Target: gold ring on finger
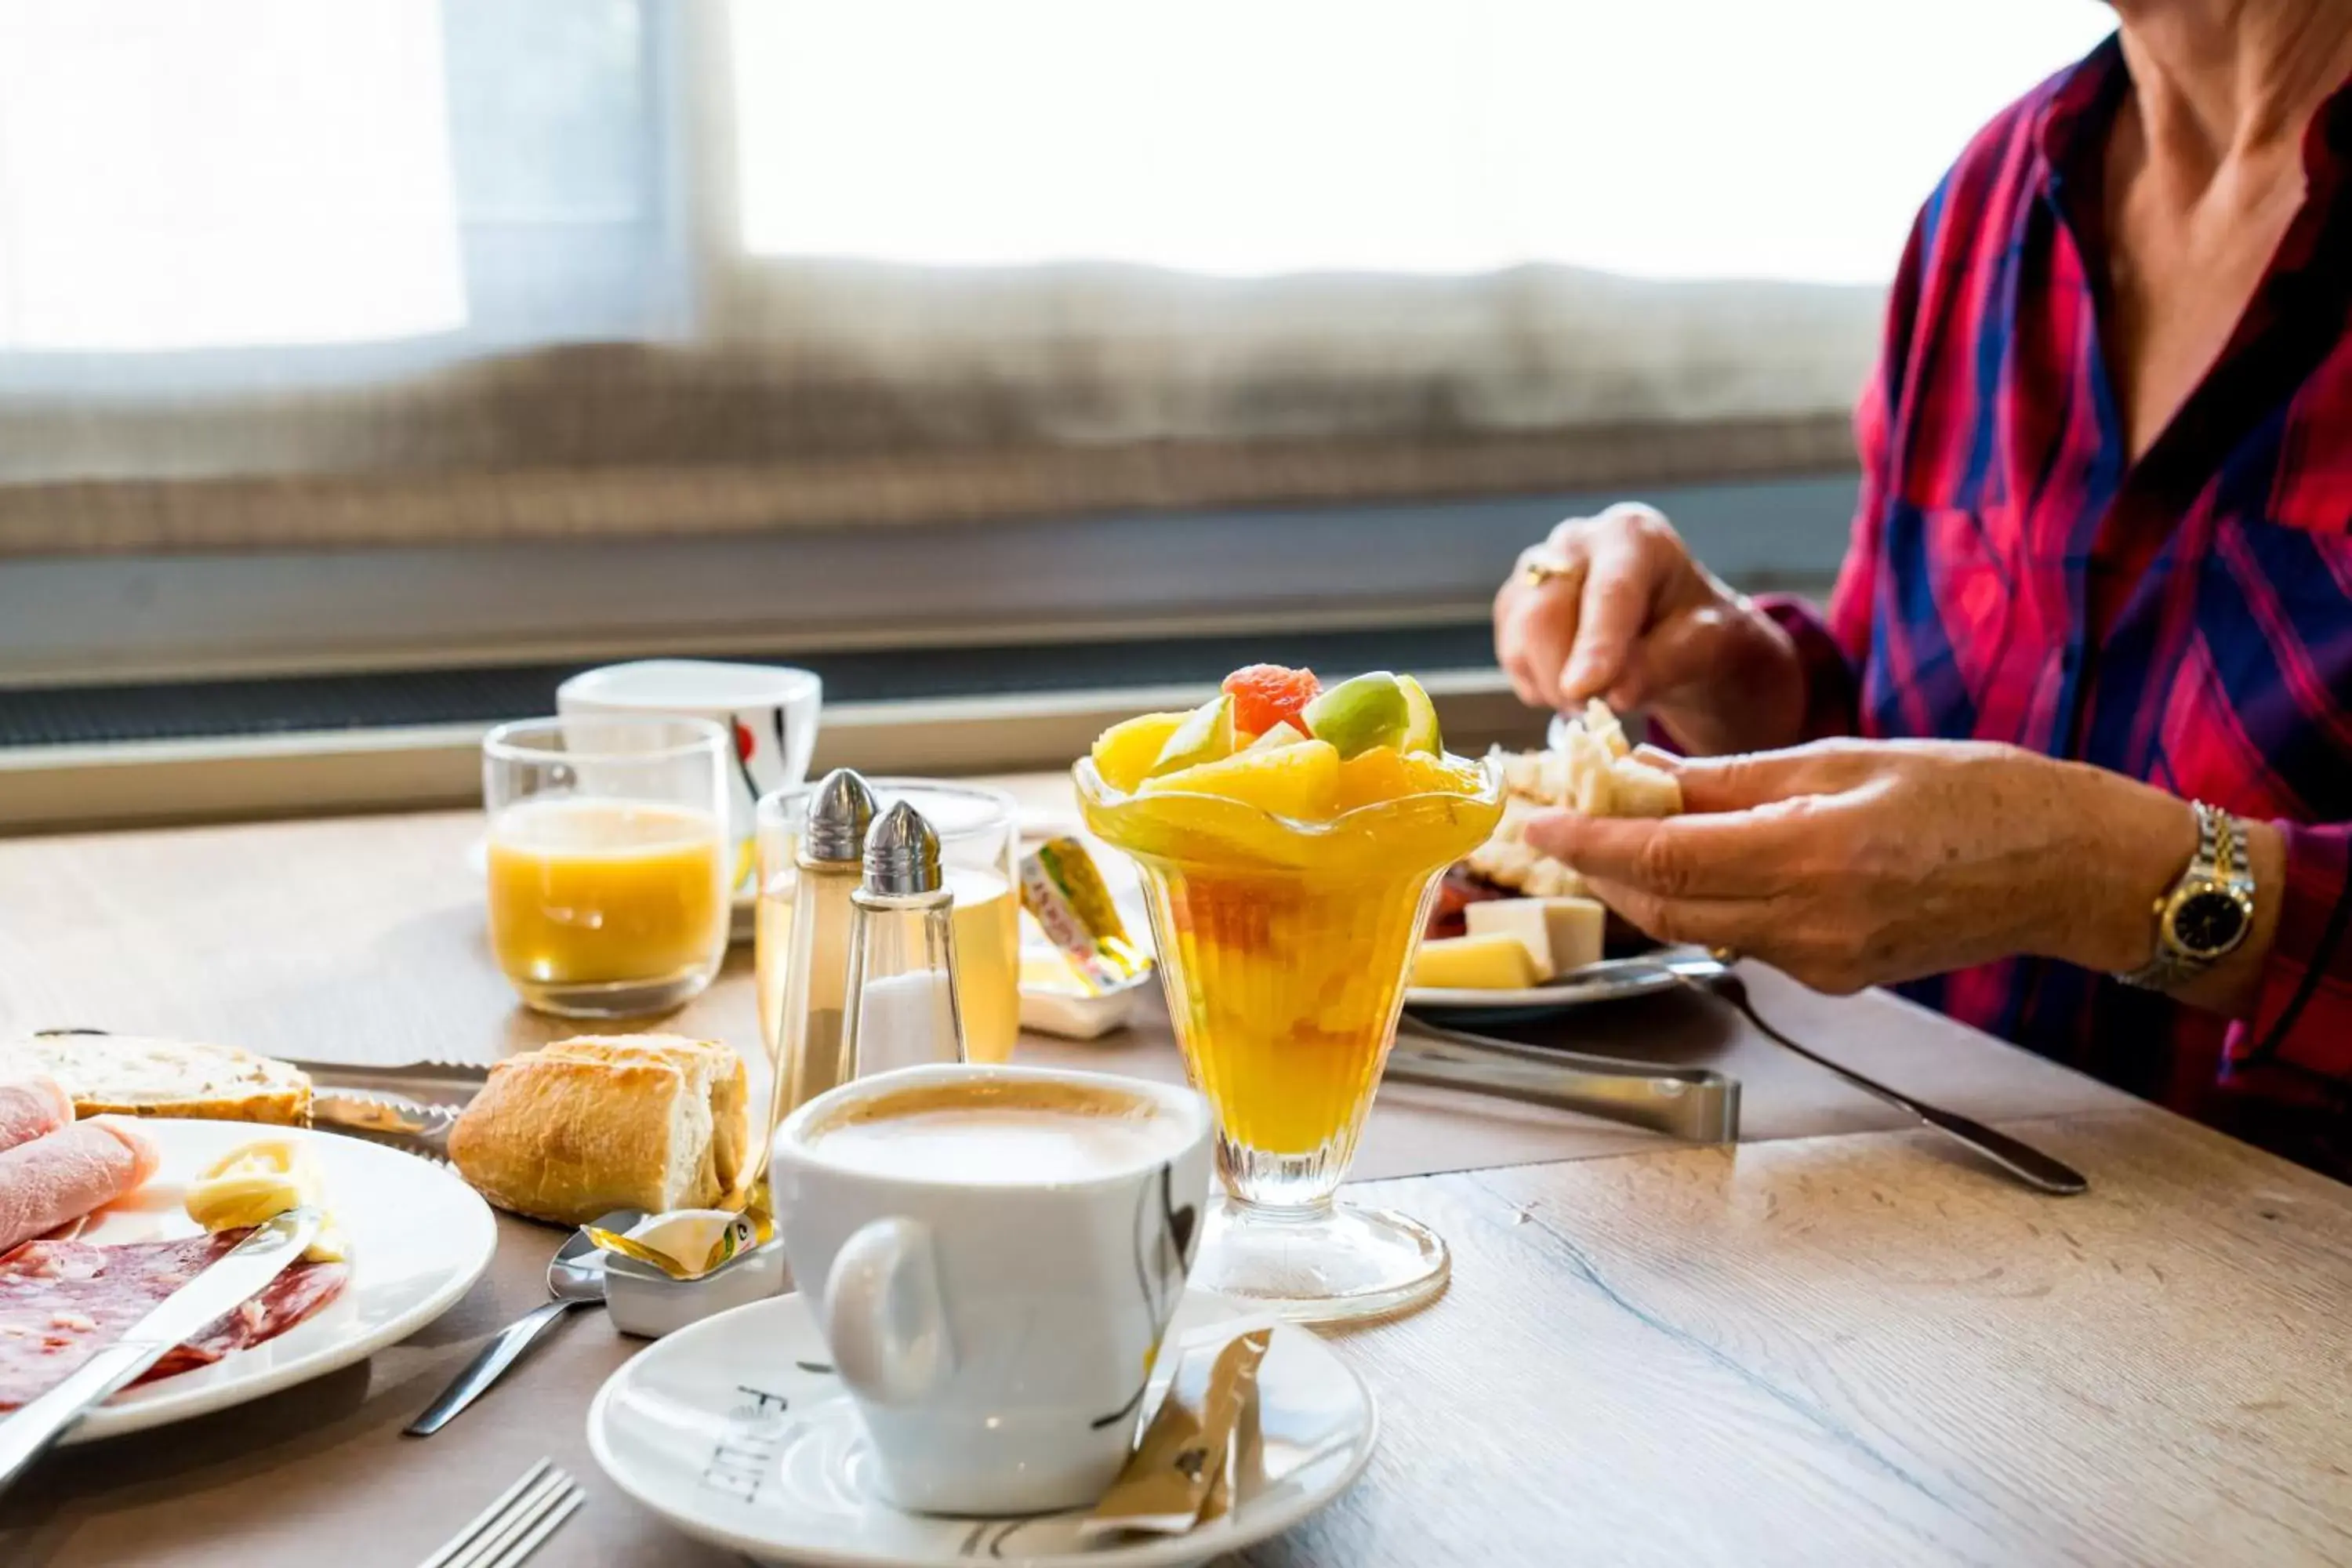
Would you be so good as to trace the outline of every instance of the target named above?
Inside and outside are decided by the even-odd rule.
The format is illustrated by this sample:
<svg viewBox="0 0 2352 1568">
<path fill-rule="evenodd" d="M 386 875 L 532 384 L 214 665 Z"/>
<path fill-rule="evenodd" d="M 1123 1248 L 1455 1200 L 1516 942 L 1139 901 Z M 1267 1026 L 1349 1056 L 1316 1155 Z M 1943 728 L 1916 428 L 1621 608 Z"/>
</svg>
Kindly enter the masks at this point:
<svg viewBox="0 0 2352 1568">
<path fill-rule="evenodd" d="M 1578 577 L 1583 570 L 1581 562 L 1563 562 L 1534 557 L 1524 563 L 1521 572 L 1522 579 L 1531 587 L 1540 587 L 1558 579 Z"/>
</svg>

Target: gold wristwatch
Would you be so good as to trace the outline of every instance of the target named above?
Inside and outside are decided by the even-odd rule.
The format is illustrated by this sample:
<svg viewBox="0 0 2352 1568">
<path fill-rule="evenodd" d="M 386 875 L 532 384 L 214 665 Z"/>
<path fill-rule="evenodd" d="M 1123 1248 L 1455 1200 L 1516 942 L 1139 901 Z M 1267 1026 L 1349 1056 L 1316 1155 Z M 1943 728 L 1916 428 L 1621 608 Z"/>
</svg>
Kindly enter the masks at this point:
<svg viewBox="0 0 2352 1568">
<path fill-rule="evenodd" d="M 2202 802 L 2195 802 L 2200 838 L 2194 858 L 2177 881 L 2155 903 L 2155 949 L 2147 963 L 2116 977 L 2128 984 L 2159 990 L 2175 988 L 2203 973 L 2242 943 L 2253 924 L 2255 890 L 2242 827 L 2233 816 Z"/>
</svg>

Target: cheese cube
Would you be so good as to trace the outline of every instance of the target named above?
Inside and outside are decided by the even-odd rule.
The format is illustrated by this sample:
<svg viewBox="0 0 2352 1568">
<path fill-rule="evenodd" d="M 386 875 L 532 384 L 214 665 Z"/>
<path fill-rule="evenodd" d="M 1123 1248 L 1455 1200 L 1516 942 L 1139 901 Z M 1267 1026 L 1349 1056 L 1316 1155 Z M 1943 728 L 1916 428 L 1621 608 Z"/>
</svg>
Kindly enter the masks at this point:
<svg viewBox="0 0 2352 1568">
<path fill-rule="evenodd" d="M 1533 956 L 1515 936 L 1469 936 L 1423 941 L 1412 963 L 1410 984 L 1415 986 L 1451 989 L 1503 990 L 1524 989 L 1537 983 L 1539 977 Z"/>
<path fill-rule="evenodd" d="M 1494 900 L 1468 905 L 1464 912 L 1470 937 L 1505 937 L 1523 944 L 1541 979 L 1548 979 L 1601 959 L 1605 911 L 1597 900 L 1569 898 Z"/>
</svg>

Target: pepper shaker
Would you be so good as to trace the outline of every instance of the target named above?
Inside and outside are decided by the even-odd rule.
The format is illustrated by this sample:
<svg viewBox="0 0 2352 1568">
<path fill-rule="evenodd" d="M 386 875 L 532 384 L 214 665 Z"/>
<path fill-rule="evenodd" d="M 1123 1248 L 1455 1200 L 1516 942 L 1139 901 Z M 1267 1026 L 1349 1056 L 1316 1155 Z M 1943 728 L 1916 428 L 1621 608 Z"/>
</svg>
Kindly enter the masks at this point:
<svg viewBox="0 0 2352 1568">
<path fill-rule="evenodd" d="M 845 1049 L 850 973 L 851 899 L 858 885 L 866 839 L 877 808 L 873 793 L 856 772 L 840 768 L 824 777 L 810 798 L 795 853 L 797 873 L 788 963 L 782 994 L 769 1134 L 796 1108 L 855 1076 L 855 1059 Z"/>
</svg>

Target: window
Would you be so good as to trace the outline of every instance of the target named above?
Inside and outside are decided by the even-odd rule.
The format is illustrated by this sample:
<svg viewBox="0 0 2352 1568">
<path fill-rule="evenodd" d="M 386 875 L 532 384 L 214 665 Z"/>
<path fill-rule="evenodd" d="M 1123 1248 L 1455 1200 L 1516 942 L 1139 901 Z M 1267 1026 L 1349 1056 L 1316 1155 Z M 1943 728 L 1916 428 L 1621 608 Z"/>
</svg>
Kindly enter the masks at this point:
<svg viewBox="0 0 2352 1568">
<path fill-rule="evenodd" d="M 1327 630 L 1474 632 L 1495 580 L 1558 510 L 1637 489 L 1668 504 L 1704 552 L 1744 584 L 1811 585 L 1834 563 L 1853 489 L 1846 408 L 1876 342 L 1883 286 L 1918 202 L 1974 127 L 2107 26 L 2096 5 L 2003 0 L 1941 10 L 1864 0 L 0 0 L 0 689 L 577 662 L 659 651 L 730 654 Z M 363 746 L 345 759 L 359 800 L 410 777 Z M 93 777 L 62 765 L 52 817 L 91 810 Z M 247 804 L 320 799 L 317 775 L 299 767 Z M 467 789 L 471 739 L 444 739 L 439 788 Z"/>
<path fill-rule="evenodd" d="M 1913 213 L 1964 141 L 1993 110 L 2093 45 L 2112 25 L 2100 6 L 2006 0 L 1942 9 L 1849 0 L 1212 0 L 1105 5 L 1091 0 L 738 0 L 733 15 L 744 245 L 754 254 L 857 257 L 963 267 L 1108 259 L 1230 277 L 1317 271 L 1465 274 L 1547 261 L 1639 277 L 1880 284 L 1892 273 Z"/>
<path fill-rule="evenodd" d="M 1876 341 L 1882 284 L 1917 203 L 1971 128 L 2105 26 L 2097 6 L 2003 0 L 1941 12 L 1863 0 L 0 0 L 0 554 L 562 540 L 1542 493 L 1836 469 L 1850 462 L 1845 412 Z"/>
<path fill-rule="evenodd" d="M 37 389 L 114 402 L 152 394 L 373 381 L 518 345 L 644 336 L 678 326 L 683 276 L 663 176 L 667 146 L 646 11 L 634 0 L 340 0 L 325 6 L 300 0 L 91 0 L 68 5 L 0 0 L 0 394 Z"/>
<path fill-rule="evenodd" d="M 322 8 L 294 0 L 226 0 L 204 7 L 110 0 L 65 5 L 5 0 L 0 18 L 0 349 L 150 352 L 236 345 L 350 342 L 448 331 L 464 321 L 444 107 L 446 76 L 437 16 L 417 6 L 363 0 Z"/>
</svg>

